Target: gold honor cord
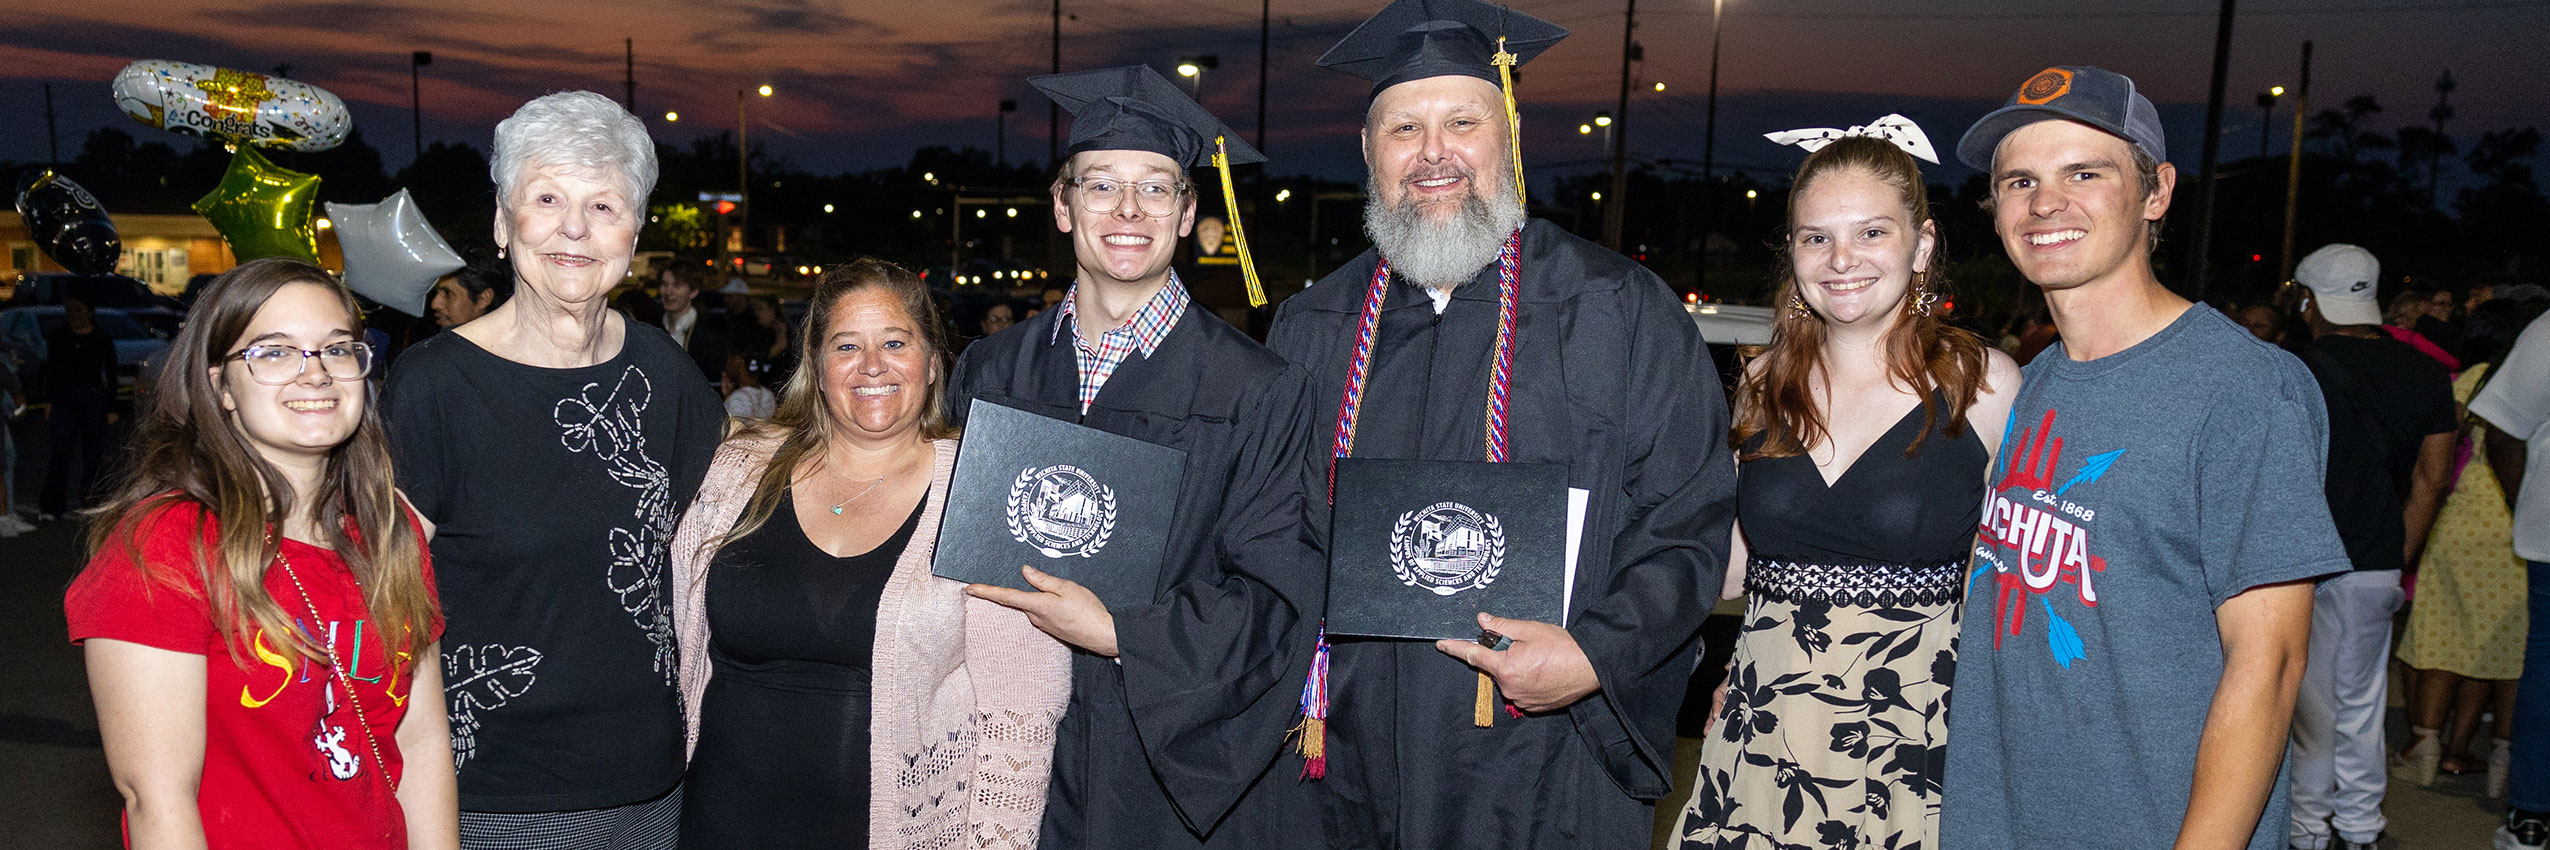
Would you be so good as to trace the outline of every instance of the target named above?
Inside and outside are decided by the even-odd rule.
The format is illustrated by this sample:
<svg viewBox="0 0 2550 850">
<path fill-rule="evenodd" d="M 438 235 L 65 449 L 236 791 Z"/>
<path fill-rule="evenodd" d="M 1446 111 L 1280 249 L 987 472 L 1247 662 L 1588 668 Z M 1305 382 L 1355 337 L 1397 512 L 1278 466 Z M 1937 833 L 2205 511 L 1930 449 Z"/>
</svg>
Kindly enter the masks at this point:
<svg viewBox="0 0 2550 850">
<path fill-rule="evenodd" d="M 1235 248 L 1243 272 L 1248 300 L 1251 307 L 1263 307 L 1268 301 L 1253 261 L 1241 221 L 1227 150 L 1226 137 L 1217 135 L 1215 140 L 1216 150 L 1211 161 L 1218 171 L 1228 217 L 1229 237 Z"/>
<path fill-rule="evenodd" d="M 1497 50 L 1491 61 L 1498 69 L 1506 117 L 1508 121 L 1511 164 L 1518 203 L 1528 209 L 1526 190 L 1520 156 L 1520 135 L 1519 114 L 1514 93 L 1513 68 L 1520 63 L 1519 56 L 1506 50 L 1506 37 L 1501 35 L 1497 38 Z M 1495 683 L 1484 671 L 1478 674 L 1474 705 L 1474 727 L 1493 727 L 1495 714 Z M 1492 649 L 1497 641 L 1484 633 L 1479 643 Z"/>
<path fill-rule="evenodd" d="M 1514 93 L 1513 68 L 1520 63 L 1519 57 L 1505 49 L 1506 36 L 1499 36 L 1497 51 L 1491 62 L 1498 67 L 1506 115 L 1509 127 L 1510 153 L 1518 201 L 1528 210 L 1528 205 L 1520 156 L 1520 136 L 1519 113 Z"/>
</svg>

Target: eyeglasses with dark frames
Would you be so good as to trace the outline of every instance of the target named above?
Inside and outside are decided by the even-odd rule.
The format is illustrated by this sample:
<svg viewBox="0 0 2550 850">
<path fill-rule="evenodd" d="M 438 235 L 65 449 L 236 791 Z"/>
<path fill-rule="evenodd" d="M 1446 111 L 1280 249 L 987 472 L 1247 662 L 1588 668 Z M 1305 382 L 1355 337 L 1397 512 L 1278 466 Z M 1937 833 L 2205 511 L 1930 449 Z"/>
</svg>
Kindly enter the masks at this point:
<svg viewBox="0 0 2550 850">
<path fill-rule="evenodd" d="M 226 359 L 238 359 L 246 362 L 251 378 L 261 384 L 276 386 L 290 384 L 306 372 L 309 362 L 316 358 L 324 374 L 333 379 L 350 381 L 365 378 L 373 366 L 372 348 L 364 342 L 347 341 L 328 344 L 317 350 L 309 350 L 286 344 L 262 344 L 250 346 Z"/>
</svg>

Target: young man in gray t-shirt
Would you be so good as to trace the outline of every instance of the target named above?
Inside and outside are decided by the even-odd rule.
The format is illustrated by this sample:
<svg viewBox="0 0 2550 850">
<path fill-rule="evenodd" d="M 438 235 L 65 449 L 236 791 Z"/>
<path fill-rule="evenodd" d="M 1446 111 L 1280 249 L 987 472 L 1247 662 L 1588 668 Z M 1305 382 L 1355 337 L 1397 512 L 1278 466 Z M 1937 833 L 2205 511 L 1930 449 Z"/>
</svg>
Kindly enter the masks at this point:
<svg viewBox="0 0 2550 850">
<path fill-rule="evenodd" d="M 2155 110 L 2126 77 L 2091 67 L 2055 67 L 2039 73 L 1960 141 L 1959 158 L 1991 175 L 1994 225 L 2018 270 L 2043 289 L 2063 340 L 2028 366 L 1994 470 L 1968 591 L 1950 721 L 1939 845 L 1956 850 L 2012 848 L 2275 848 L 2284 845 L 2284 780 L 2279 771 L 2310 625 L 2311 578 L 2349 567 L 2321 490 L 2328 426 L 2318 386 L 2298 359 L 2259 341 L 2218 312 L 2171 294 L 2152 273 L 2148 251 L 2174 187 Z"/>
</svg>

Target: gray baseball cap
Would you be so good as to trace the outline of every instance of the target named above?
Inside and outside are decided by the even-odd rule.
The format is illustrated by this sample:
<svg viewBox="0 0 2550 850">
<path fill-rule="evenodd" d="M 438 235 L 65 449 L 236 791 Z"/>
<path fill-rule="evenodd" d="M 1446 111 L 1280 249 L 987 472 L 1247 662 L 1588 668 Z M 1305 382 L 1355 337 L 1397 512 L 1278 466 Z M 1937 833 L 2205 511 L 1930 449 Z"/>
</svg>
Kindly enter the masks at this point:
<svg viewBox="0 0 2550 850">
<path fill-rule="evenodd" d="M 2036 73 L 2017 90 L 2001 108 L 1983 117 L 1966 132 L 1955 149 L 1959 160 L 1970 167 L 1989 173 L 1998 143 L 2010 133 L 2026 125 L 2049 119 L 2068 119 L 2087 124 L 2129 141 L 2157 161 L 2166 161 L 2165 139 L 2155 106 L 2137 90 L 2130 77 L 2089 66 L 2055 66 Z"/>
</svg>

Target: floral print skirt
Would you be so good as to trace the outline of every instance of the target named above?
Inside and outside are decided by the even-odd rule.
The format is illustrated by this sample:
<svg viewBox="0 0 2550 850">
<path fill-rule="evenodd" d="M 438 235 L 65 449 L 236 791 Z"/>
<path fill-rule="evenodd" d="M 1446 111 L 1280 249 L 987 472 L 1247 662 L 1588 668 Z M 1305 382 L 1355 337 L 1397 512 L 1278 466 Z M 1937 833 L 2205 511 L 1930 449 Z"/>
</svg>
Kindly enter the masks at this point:
<svg viewBox="0 0 2550 850">
<path fill-rule="evenodd" d="M 1936 847 L 1940 782 L 1945 755 L 1947 692 L 1953 676 L 1958 628 L 1959 564 L 1924 567 L 1812 567 L 1756 561 L 1748 573 L 1749 605 L 1733 659 L 1725 703 L 1704 743 L 1693 792 L 1675 828 L 1681 850 L 1774 850 L 1793 847 L 1907 850 Z M 1874 589 L 1859 581 L 1868 571 L 1881 572 Z"/>
</svg>

